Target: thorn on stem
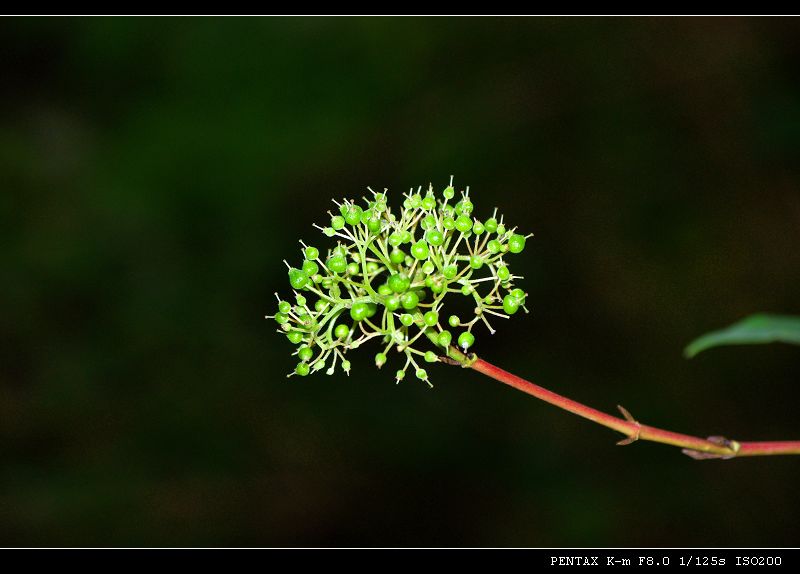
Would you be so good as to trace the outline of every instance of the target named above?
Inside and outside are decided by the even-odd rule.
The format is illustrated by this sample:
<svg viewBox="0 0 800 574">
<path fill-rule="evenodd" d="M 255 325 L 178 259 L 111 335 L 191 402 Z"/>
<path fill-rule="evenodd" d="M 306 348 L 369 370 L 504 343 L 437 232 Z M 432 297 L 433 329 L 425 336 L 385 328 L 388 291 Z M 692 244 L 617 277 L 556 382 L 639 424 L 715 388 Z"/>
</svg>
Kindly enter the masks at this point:
<svg viewBox="0 0 800 574">
<path fill-rule="evenodd" d="M 619 446 L 625 446 L 637 441 L 640 437 L 641 428 L 641 424 L 633 417 L 629 411 L 620 405 L 616 405 L 618 409 L 626 420 L 636 426 L 636 430 L 634 434 L 632 434 L 626 438 L 621 440 L 616 443 Z"/>
<path fill-rule="evenodd" d="M 637 423 L 638 425 L 638 423 L 634 417 L 633 417 L 629 411 L 620 405 L 617 405 L 617 408 L 628 422 Z"/>
</svg>

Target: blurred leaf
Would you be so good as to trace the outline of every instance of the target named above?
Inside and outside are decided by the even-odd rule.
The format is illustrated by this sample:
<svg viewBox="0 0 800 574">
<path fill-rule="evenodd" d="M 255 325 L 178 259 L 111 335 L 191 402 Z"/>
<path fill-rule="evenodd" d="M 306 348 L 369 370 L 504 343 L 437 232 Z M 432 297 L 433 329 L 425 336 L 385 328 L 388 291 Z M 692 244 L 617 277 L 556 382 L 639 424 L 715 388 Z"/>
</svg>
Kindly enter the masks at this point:
<svg viewBox="0 0 800 574">
<path fill-rule="evenodd" d="M 762 344 L 774 342 L 781 342 L 800 345 L 800 317 L 780 315 L 760 314 L 754 314 L 726 328 L 706 334 L 696 339 L 685 348 L 684 355 L 688 358 L 692 358 L 700 352 L 713 347 L 725 345 L 750 344 Z"/>
</svg>

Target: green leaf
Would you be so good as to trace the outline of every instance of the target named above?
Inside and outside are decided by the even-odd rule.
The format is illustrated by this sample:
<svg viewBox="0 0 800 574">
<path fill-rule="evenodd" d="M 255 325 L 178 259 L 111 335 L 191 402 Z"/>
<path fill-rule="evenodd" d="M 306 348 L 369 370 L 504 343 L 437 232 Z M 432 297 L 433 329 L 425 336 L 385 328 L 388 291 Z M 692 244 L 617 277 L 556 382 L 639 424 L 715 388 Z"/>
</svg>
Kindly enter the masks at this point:
<svg viewBox="0 0 800 574">
<path fill-rule="evenodd" d="M 781 342 L 800 345 L 800 317 L 793 316 L 762 314 L 754 314 L 724 329 L 705 334 L 692 342 L 684 349 L 684 355 L 688 358 L 692 358 L 700 352 L 713 347 L 725 345 L 764 344 L 774 342 Z"/>
</svg>

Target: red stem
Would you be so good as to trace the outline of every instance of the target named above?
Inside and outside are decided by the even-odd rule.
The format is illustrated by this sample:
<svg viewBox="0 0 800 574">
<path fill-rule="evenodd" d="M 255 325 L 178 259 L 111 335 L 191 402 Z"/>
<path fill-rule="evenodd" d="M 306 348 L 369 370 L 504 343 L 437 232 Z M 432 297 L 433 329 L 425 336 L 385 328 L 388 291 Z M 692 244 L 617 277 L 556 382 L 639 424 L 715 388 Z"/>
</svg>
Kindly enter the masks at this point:
<svg viewBox="0 0 800 574">
<path fill-rule="evenodd" d="M 625 418 L 619 418 L 605 413 L 560 395 L 510 373 L 479 358 L 470 360 L 458 351 L 451 350 L 450 356 L 461 364 L 521 391 L 567 411 L 624 434 L 629 437 L 617 444 L 628 444 L 636 440 L 645 440 L 682 447 L 685 454 L 697 459 L 712 458 L 729 458 L 747 456 L 800 454 L 800 441 L 750 442 L 739 442 L 719 437 L 710 437 L 706 439 L 673 432 L 641 424 L 630 416 L 628 412 L 619 407 Z"/>
</svg>

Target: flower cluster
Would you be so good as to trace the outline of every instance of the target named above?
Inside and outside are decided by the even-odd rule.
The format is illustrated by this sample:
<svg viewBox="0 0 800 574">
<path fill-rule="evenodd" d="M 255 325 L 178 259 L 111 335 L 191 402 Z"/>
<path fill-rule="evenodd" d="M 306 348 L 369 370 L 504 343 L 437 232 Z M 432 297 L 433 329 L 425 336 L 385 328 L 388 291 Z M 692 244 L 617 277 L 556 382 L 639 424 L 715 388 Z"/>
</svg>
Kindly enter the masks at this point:
<svg viewBox="0 0 800 574">
<path fill-rule="evenodd" d="M 437 198 L 431 185 L 423 195 L 421 188 L 406 194 L 398 214 L 389 207 L 386 194 L 372 191 L 362 206 L 352 200 L 334 201 L 338 208 L 326 226 L 314 225 L 326 236 L 338 242 L 323 254 L 318 248 L 301 242 L 303 262 L 297 268 L 287 263 L 289 281 L 294 291 L 294 303 L 278 298 L 277 314 L 272 316 L 296 350 L 299 361 L 292 374 L 303 376 L 325 369 L 330 376 L 338 365 L 348 375 L 351 365 L 344 355 L 372 339 L 379 339 L 383 349 L 375 355 L 375 364 L 381 368 L 394 348 L 405 357 L 405 365 L 395 372 L 398 383 L 411 368 L 418 379 L 428 382 L 428 374 L 421 364 L 439 361 L 437 352 L 416 348 L 423 338 L 447 356 L 452 342 L 465 352 L 475 344 L 474 328 L 481 323 L 493 334 L 490 317 L 507 318 L 525 307 L 526 293 L 513 285 L 517 277 L 510 272 L 505 257 L 523 251 L 527 237 L 506 226 L 495 210 L 491 218 L 480 220 L 472 216 L 474 208 L 468 189 L 457 200 L 452 181 Z M 472 318 L 463 320 L 457 313 L 445 313 L 445 303 L 460 297 Z"/>
</svg>

